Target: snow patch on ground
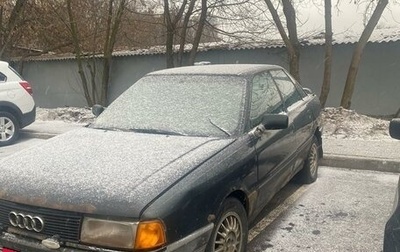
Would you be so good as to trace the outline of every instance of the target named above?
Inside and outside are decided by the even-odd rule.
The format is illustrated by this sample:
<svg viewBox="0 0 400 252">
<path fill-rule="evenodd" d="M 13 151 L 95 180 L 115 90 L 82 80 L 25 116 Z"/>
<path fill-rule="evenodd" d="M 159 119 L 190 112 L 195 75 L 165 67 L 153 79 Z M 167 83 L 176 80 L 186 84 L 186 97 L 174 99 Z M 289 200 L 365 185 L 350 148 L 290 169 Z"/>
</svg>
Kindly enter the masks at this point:
<svg viewBox="0 0 400 252">
<path fill-rule="evenodd" d="M 370 140 L 391 139 L 389 135 L 389 121 L 375 118 L 359 114 L 353 110 L 348 110 L 340 107 L 338 108 L 325 108 L 322 113 L 322 117 L 324 128 L 323 134 L 324 138 L 349 139 L 361 139 Z"/>
<path fill-rule="evenodd" d="M 349 110 L 341 108 L 325 108 L 322 112 L 322 118 L 324 127 L 323 134 L 323 138 L 348 139 L 355 139 L 376 140 L 391 139 L 388 132 L 389 121 L 375 118 L 359 114 L 353 110 Z M 37 114 L 36 121 L 62 121 L 68 123 L 80 123 L 85 124 L 93 122 L 94 116 L 89 108 L 64 107 L 64 108 L 47 109 L 43 108 L 37 108 Z"/>
<path fill-rule="evenodd" d="M 93 122 L 94 118 L 95 118 L 91 111 L 91 108 L 87 108 L 67 107 L 50 109 L 44 108 L 40 108 L 38 107 L 36 111 L 36 121 L 61 121 L 71 123 L 89 123 Z"/>
</svg>

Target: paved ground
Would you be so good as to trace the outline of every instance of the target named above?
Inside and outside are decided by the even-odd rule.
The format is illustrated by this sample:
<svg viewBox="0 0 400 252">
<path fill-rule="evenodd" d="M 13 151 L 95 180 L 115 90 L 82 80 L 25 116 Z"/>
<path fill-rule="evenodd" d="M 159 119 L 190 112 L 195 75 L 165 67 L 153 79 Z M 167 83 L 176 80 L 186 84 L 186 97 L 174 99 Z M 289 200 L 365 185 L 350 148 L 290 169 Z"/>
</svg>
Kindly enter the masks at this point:
<svg viewBox="0 0 400 252">
<path fill-rule="evenodd" d="M 392 209 L 398 178 L 398 174 L 379 172 L 342 169 L 326 167 L 321 167 L 318 179 L 314 184 L 297 187 L 291 183 L 277 195 L 276 201 L 283 197 L 284 201 L 268 211 L 268 215 L 249 232 L 252 239 L 249 243 L 248 252 L 286 251 L 311 252 L 323 251 L 327 252 L 346 251 L 356 252 L 373 251 L 382 251 L 384 226 Z"/>
</svg>

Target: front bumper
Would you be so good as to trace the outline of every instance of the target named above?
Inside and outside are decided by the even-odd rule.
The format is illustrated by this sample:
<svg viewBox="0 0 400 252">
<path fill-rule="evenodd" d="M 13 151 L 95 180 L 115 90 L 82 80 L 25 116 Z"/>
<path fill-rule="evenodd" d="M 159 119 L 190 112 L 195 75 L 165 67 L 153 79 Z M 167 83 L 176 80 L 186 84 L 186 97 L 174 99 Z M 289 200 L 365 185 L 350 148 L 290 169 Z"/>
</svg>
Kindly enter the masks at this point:
<svg viewBox="0 0 400 252">
<path fill-rule="evenodd" d="M 0 252 L 2 248 L 6 248 L 21 252 L 56 252 L 54 251 L 61 252 L 79 252 L 90 251 L 113 252 L 118 252 L 114 250 L 100 249 L 81 245 L 70 246 L 73 245 L 66 243 L 58 249 L 54 250 L 46 247 L 47 246 L 42 245 L 40 241 L 35 239 L 30 238 L 3 232 L 0 238 Z"/>
<path fill-rule="evenodd" d="M 39 240 L 15 234 L 11 234 L 7 232 L 3 232 L 0 236 L 0 252 L 2 248 L 6 248 L 22 252 L 82 252 L 86 251 L 109 252 L 121 252 L 117 250 L 102 249 L 95 247 L 78 244 L 68 243 L 68 242 L 60 244 L 62 246 L 58 249 L 50 249 L 43 245 Z M 209 239 L 214 225 L 210 224 L 202 228 L 176 242 L 173 243 L 164 248 L 152 251 L 153 252 L 189 252 L 204 252 Z"/>
</svg>

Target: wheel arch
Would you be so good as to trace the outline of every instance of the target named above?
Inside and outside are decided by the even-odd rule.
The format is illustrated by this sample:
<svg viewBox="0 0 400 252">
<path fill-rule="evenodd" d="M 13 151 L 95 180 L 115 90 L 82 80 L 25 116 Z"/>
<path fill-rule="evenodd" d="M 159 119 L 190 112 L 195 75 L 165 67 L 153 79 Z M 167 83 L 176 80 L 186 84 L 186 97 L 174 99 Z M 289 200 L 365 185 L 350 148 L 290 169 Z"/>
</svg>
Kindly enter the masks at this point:
<svg viewBox="0 0 400 252">
<path fill-rule="evenodd" d="M 322 129 L 319 127 L 317 127 L 314 133 L 314 136 L 317 138 L 319 146 L 318 145 L 318 150 L 319 158 L 323 158 L 323 154 L 322 141 Z"/>
<path fill-rule="evenodd" d="M 22 113 L 19 108 L 15 105 L 11 103 L 7 102 L 0 102 L 0 111 L 2 111 L 10 113 L 16 118 L 19 124 L 20 127 L 21 125 L 21 117 Z"/>
<path fill-rule="evenodd" d="M 248 216 L 249 214 L 249 200 L 246 193 L 244 191 L 240 190 L 236 190 L 232 192 L 224 199 L 230 198 L 234 198 L 238 200 L 243 206 Z"/>
</svg>

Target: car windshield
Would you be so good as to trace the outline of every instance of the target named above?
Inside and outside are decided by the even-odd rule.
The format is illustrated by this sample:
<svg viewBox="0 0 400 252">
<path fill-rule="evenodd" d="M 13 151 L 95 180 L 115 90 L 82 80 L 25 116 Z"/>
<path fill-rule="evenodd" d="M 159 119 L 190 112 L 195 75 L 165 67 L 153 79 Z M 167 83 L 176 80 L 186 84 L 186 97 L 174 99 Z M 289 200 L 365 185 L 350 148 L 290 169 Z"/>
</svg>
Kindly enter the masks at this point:
<svg viewBox="0 0 400 252">
<path fill-rule="evenodd" d="M 199 75 L 149 75 L 138 81 L 117 99 L 98 117 L 91 127 L 105 129 L 135 131 L 139 132 L 202 136 L 230 136 L 237 131 L 244 109 L 246 81 L 243 77 L 231 76 Z"/>
</svg>

